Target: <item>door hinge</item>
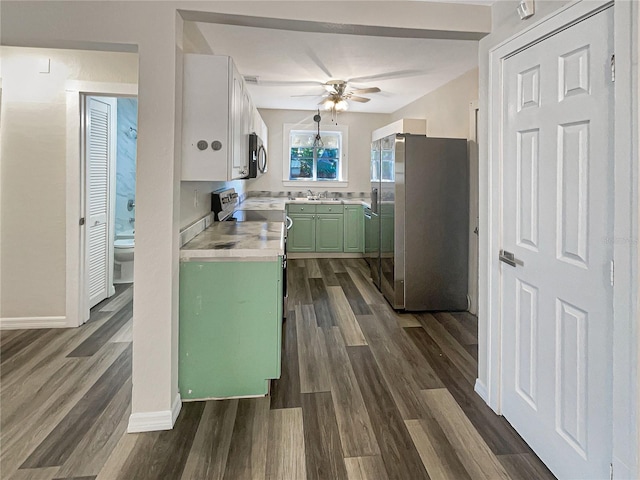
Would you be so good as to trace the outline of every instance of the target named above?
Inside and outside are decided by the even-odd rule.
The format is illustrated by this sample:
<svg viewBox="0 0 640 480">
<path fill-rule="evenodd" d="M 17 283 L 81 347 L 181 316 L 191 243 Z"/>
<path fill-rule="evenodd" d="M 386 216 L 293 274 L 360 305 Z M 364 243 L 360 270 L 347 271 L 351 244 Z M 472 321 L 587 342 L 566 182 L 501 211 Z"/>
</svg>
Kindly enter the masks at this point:
<svg viewBox="0 0 640 480">
<path fill-rule="evenodd" d="M 614 262 L 612 259 L 610 262 L 610 282 L 611 286 L 614 286 L 615 274 L 615 267 Z"/>
<path fill-rule="evenodd" d="M 612 54 L 611 57 L 611 81 L 614 82 L 615 82 L 615 54 Z"/>
<path fill-rule="evenodd" d="M 610 463 L 610 480 L 613 480 L 614 478 L 613 469 L 613 465 L 614 464 Z"/>
</svg>

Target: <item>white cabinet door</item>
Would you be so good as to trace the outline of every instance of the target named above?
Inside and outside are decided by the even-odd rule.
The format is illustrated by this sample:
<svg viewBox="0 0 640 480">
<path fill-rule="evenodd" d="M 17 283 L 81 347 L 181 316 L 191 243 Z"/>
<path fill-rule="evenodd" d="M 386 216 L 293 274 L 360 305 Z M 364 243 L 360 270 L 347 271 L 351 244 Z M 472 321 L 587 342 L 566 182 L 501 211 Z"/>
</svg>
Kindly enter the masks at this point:
<svg viewBox="0 0 640 480">
<path fill-rule="evenodd" d="M 225 181 L 230 179 L 229 157 L 233 150 L 230 121 L 232 96 L 231 98 L 230 57 L 224 56 L 185 54 L 184 60 L 182 135 L 182 180 L 191 181 Z"/>
<path fill-rule="evenodd" d="M 502 300 L 502 413 L 558 478 L 608 478 L 612 451 L 612 289 L 609 278 L 612 230 L 612 124 L 613 86 L 610 76 L 610 57 L 613 52 L 613 8 L 609 8 L 528 48 L 505 60 L 503 198 L 503 247 L 523 263 L 512 266 L 501 262 Z"/>
<path fill-rule="evenodd" d="M 243 140 L 244 136 L 245 123 L 243 117 L 243 104 L 245 100 L 245 92 L 242 77 L 234 70 L 233 78 L 232 95 L 231 123 L 232 127 L 231 132 L 233 147 L 230 164 L 231 164 L 231 178 L 242 178 L 246 176 L 248 172 L 248 161 L 245 161 L 243 153 L 248 148 L 248 144 L 245 148 Z"/>
</svg>

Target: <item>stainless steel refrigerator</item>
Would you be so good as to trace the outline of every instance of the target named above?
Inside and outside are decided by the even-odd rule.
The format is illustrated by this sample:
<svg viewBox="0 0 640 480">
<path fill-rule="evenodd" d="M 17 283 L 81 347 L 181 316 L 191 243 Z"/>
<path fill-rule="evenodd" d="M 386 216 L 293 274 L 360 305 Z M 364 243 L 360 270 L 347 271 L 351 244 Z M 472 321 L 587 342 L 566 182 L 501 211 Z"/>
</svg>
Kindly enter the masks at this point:
<svg viewBox="0 0 640 480">
<path fill-rule="evenodd" d="M 462 139 L 431 138 L 423 135 L 398 134 L 386 137 L 373 143 L 371 154 L 371 209 L 365 209 L 365 251 L 373 281 L 394 309 L 413 311 L 438 310 L 466 310 L 468 281 L 469 175 L 466 140 Z"/>
</svg>

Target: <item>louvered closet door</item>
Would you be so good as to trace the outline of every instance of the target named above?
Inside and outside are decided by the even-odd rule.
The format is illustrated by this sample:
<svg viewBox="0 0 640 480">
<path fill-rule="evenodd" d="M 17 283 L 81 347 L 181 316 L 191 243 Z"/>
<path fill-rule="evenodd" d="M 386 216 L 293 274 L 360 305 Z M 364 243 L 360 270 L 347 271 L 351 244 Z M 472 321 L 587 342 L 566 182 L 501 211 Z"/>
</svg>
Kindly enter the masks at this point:
<svg viewBox="0 0 640 480">
<path fill-rule="evenodd" d="M 115 133 L 111 131 L 112 116 L 115 115 L 113 100 L 89 97 L 87 109 L 86 142 L 86 157 L 87 161 L 86 170 L 86 189 L 87 193 L 86 214 L 87 261 L 86 266 L 89 302 L 89 309 L 108 296 L 110 228 L 108 224 L 109 214 L 109 158 L 111 153 L 112 143 L 111 135 Z"/>
</svg>

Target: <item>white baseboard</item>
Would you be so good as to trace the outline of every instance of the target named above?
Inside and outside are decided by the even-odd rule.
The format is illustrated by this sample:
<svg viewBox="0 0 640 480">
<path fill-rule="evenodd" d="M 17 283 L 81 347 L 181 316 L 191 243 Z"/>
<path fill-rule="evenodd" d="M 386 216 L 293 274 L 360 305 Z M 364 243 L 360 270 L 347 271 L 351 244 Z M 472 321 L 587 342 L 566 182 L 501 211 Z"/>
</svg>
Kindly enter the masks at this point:
<svg viewBox="0 0 640 480">
<path fill-rule="evenodd" d="M 64 328 L 69 327 L 66 316 L 52 316 L 46 317 L 6 317 L 0 318 L 0 330 L 31 329 L 60 328 Z"/>
<path fill-rule="evenodd" d="M 474 390 L 488 405 L 488 394 L 487 389 L 484 383 L 479 380 L 481 379 L 476 379 L 475 386 L 474 385 Z"/>
<path fill-rule="evenodd" d="M 172 406 L 171 410 L 148 412 L 134 413 L 130 415 L 127 431 L 129 433 L 137 433 L 172 429 L 180 412 L 182 404 L 181 399 L 179 394 L 177 394 Z"/>
</svg>

